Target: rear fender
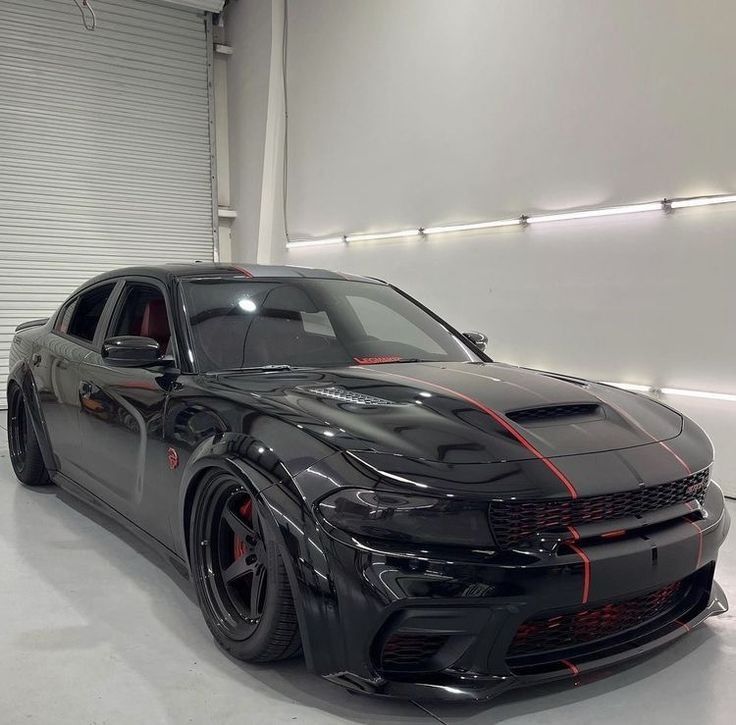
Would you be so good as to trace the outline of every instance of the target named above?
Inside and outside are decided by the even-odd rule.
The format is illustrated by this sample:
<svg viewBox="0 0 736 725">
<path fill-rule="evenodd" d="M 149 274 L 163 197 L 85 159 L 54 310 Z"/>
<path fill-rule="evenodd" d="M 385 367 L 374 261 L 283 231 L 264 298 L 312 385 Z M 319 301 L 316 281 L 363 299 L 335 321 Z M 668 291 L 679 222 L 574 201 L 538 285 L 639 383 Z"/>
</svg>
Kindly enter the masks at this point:
<svg viewBox="0 0 736 725">
<path fill-rule="evenodd" d="M 37 389 L 31 368 L 25 360 L 21 360 L 11 370 L 8 380 L 18 385 L 28 408 L 33 429 L 39 444 L 45 467 L 50 475 L 57 473 L 58 469 L 45 422 L 41 411 L 41 407 Z"/>
</svg>

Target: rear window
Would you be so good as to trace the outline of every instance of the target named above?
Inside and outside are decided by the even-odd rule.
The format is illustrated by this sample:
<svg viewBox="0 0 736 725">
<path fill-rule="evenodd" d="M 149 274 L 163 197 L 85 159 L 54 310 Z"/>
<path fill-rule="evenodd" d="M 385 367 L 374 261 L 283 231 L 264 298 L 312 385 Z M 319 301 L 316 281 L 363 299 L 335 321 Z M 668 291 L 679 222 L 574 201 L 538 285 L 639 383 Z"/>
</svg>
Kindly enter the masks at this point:
<svg viewBox="0 0 736 725">
<path fill-rule="evenodd" d="M 55 330 L 63 334 L 67 334 L 70 321 L 78 300 L 74 299 L 67 303 L 64 307 L 56 323 Z"/>
<path fill-rule="evenodd" d="M 69 303 L 64 309 L 57 325 L 57 330 L 62 333 L 90 342 L 94 340 L 96 329 L 108 299 L 116 283 L 111 283 L 97 287 L 92 290 L 81 295 Z"/>
</svg>

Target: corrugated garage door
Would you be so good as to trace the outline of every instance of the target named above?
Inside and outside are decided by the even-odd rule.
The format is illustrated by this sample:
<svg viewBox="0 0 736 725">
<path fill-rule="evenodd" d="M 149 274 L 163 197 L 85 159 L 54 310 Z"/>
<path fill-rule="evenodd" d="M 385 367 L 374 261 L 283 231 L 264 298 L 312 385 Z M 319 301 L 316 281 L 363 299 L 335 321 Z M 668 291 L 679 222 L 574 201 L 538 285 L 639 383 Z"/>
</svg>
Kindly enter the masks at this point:
<svg viewBox="0 0 736 725">
<path fill-rule="evenodd" d="M 14 328 L 20 321 L 49 315 L 72 289 L 96 273 L 126 264 L 203 260 L 213 259 L 213 207 L 208 80 L 208 41 L 203 12 L 136 0 L 91 0 L 98 18 L 95 32 L 84 31 L 74 0 L 0 0 L 0 407 L 4 407 L 8 352 Z"/>
</svg>

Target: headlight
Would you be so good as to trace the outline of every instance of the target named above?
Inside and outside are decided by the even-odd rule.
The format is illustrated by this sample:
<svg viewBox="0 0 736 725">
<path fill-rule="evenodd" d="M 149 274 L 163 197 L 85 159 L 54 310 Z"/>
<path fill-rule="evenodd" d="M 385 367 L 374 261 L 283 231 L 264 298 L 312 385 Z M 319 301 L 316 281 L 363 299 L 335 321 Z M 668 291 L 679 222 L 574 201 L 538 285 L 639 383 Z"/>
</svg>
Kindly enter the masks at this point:
<svg viewBox="0 0 736 725">
<path fill-rule="evenodd" d="M 430 545 L 434 543 L 477 547 L 493 545 L 488 518 L 488 503 L 461 501 L 452 498 L 441 498 L 376 490 L 350 489 L 345 488 L 329 495 L 319 503 L 318 509 L 326 521 L 341 530 L 359 537 L 389 539 L 397 542 L 416 543 Z"/>
</svg>

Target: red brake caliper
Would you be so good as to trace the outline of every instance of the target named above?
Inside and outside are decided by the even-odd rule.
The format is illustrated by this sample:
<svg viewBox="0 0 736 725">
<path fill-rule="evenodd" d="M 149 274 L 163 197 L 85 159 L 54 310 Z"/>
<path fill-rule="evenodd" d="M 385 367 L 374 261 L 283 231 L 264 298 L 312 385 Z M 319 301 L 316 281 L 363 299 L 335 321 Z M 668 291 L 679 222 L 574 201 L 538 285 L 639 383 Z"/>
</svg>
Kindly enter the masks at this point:
<svg viewBox="0 0 736 725">
<path fill-rule="evenodd" d="M 248 544 L 236 533 L 233 540 L 233 550 L 235 561 L 248 553 Z M 250 526 L 252 522 L 252 501 L 250 498 L 240 506 L 238 513 L 242 520 Z"/>
</svg>

